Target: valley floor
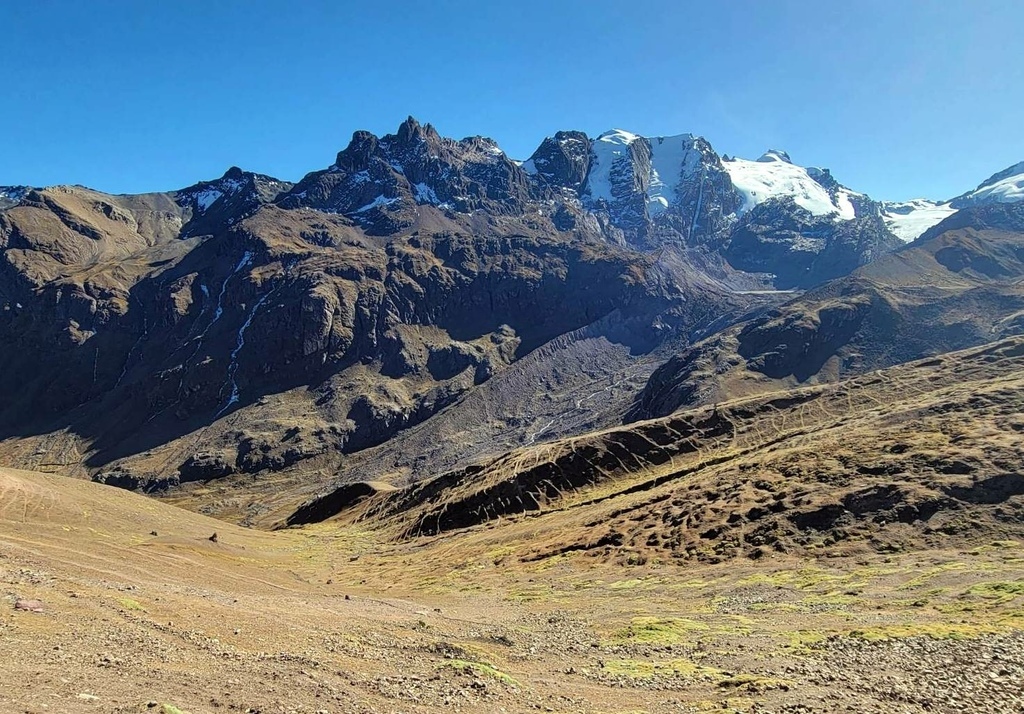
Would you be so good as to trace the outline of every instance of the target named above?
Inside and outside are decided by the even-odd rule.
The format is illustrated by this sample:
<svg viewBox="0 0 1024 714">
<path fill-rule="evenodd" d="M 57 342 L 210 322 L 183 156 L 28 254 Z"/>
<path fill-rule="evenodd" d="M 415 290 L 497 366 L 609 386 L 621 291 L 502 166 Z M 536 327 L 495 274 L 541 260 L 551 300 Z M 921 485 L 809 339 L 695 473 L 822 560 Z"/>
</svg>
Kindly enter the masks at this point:
<svg viewBox="0 0 1024 714">
<path fill-rule="evenodd" d="M 1003 540 L 969 549 L 855 554 L 833 559 L 783 556 L 733 560 L 718 565 L 612 564 L 579 552 L 525 563 L 502 527 L 486 527 L 398 545 L 384 545 L 374 532 L 335 523 L 271 533 L 242 529 L 124 491 L 58 476 L 0 469 L 0 712 L 452 712 L 874 712 L 1021 712 L 1024 700 L 1024 544 Z"/>
</svg>

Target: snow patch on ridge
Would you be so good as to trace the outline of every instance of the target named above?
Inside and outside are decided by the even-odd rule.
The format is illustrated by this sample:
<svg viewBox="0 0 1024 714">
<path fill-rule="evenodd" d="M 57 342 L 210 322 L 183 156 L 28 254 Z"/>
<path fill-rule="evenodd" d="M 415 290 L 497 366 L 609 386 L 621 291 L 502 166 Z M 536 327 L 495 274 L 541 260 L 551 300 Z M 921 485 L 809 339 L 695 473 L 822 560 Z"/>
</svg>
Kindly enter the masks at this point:
<svg viewBox="0 0 1024 714">
<path fill-rule="evenodd" d="M 215 189 L 204 189 L 204 190 L 197 192 L 194 197 L 200 210 L 205 211 L 209 209 L 211 205 L 221 198 L 224 194 L 220 191 Z"/>
<path fill-rule="evenodd" d="M 429 204 L 438 205 L 440 201 L 435 191 L 431 187 L 424 183 L 420 182 L 412 186 L 416 202 L 421 204 L 425 203 Z"/>
<path fill-rule="evenodd" d="M 400 199 L 396 197 L 386 197 L 383 195 L 379 195 L 371 202 L 353 211 L 356 214 L 364 213 L 378 207 L 387 206 L 391 205 L 399 201 Z"/>
<path fill-rule="evenodd" d="M 198 211 L 204 212 L 225 195 L 232 195 L 240 191 L 245 186 L 242 181 L 232 178 L 223 178 L 213 182 L 202 184 L 193 191 L 187 192 L 183 195 L 186 199 L 190 198 L 195 201 Z"/>
</svg>

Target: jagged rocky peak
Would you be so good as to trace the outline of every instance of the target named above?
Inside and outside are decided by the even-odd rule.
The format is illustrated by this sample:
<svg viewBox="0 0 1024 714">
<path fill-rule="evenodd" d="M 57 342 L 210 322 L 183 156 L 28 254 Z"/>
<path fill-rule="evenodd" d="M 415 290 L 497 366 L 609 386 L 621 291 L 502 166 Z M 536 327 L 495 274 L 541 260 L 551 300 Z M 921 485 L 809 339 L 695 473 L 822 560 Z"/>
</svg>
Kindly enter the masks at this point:
<svg viewBox="0 0 1024 714">
<path fill-rule="evenodd" d="M 367 169 L 373 158 L 384 160 L 395 172 L 409 177 L 409 172 L 428 168 L 428 165 L 450 165 L 512 163 L 493 139 L 477 136 L 456 140 L 441 136 L 431 124 L 420 124 L 414 117 L 408 117 L 399 127 L 395 134 L 389 134 L 379 139 L 369 132 L 356 131 L 349 147 L 339 154 L 335 168 L 360 171 Z M 408 165 L 400 162 L 409 161 Z"/>
<path fill-rule="evenodd" d="M 370 132 L 363 130 L 356 130 L 348 146 L 338 154 L 334 165 L 329 170 L 356 171 L 365 170 L 378 145 L 378 137 Z"/>
<path fill-rule="evenodd" d="M 493 139 L 477 136 L 456 140 L 441 136 L 433 126 L 409 117 L 398 128 L 396 133 L 378 137 L 367 131 L 356 131 L 348 146 L 338 154 L 335 163 L 326 170 L 309 174 L 280 203 L 286 207 L 304 206 L 349 216 L 373 233 L 389 233 L 411 223 L 418 206 L 433 205 L 445 210 L 467 213 L 480 209 L 502 214 L 523 212 L 527 202 L 539 195 L 523 168 L 508 158 Z"/>
<path fill-rule="evenodd" d="M 219 202 L 227 203 L 246 202 L 264 203 L 272 201 L 276 196 L 290 188 L 291 184 L 266 175 L 245 171 L 232 165 L 220 178 L 209 181 L 203 181 L 184 189 L 175 192 L 175 201 L 184 208 L 191 208 L 195 214 L 201 214 L 206 212 Z"/>
<path fill-rule="evenodd" d="M 720 158 L 703 138 L 688 134 L 665 137 L 645 138 L 620 129 L 606 132 L 592 142 L 592 161 L 584 189 L 584 196 L 593 206 L 606 208 L 614 219 L 635 224 L 641 220 L 659 216 L 678 204 L 688 182 L 704 177 L 708 170 L 721 170 Z"/>
<path fill-rule="evenodd" d="M 588 173 L 591 161 L 591 141 L 585 133 L 578 131 L 559 131 L 552 137 L 547 137 L 533 154 L 522 166 L 527 173 L 544 183 L 557 187 L 580 191 Z"/>
<path fill-rule="evenodd" d="M 432 124 L 421 125 L 414 117 L 410 116 L 399 126 L 396 136 L 397 141 L 405 145 L 409 145 L 419 143 L 439 143 L 442 139 Z"/>
</svg>

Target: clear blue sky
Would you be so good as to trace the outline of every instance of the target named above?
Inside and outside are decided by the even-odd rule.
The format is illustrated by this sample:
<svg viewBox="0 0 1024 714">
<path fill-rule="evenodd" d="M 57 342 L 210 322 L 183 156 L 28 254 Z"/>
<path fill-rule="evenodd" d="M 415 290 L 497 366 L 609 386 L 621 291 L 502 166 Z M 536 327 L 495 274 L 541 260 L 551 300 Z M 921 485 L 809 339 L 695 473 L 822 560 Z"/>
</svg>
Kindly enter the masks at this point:
<svg viewBox="0 0 1024 714">
<path fill-rule="evenodd" d="M 0 184 L 78 183 L 113 192 L 168 190 L 218 176 L 231 164 L 292 180 L 330 164 L 356 128 L 387 134 L 410 114 L 457 138 L 473 134 L 492 136 L 515 158 L 527 158 L 543 137 L 561 129 L 581 129 L 592 135 L 616 126 L 647 135 L 693 132 L 706 136 L 719 152 L 754 158 L 770 147 L 786 149 L 797 163 L 830 167 L 839 181 L 880 198 L 952 197 L 1024 157 L 1024 3 L 1019 0 L 739 0 L 717 1 L 502 0 L 393 2 L 218 0 L 159 2 L 132 0 L 0 0 Z"/>
</svg>

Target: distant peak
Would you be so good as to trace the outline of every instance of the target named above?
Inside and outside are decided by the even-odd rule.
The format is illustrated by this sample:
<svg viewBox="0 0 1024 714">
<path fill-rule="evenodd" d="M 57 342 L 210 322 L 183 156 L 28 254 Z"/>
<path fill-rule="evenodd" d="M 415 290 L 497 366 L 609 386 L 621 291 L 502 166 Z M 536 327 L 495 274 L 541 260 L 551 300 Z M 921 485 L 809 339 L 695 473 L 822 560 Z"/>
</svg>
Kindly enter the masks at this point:
<svg viewBox="0 0 1024 714">
<path fill-rule="evenodd" d="M 957 208 L 981 205 L 990 205 L 998 203 L 1014 203 L 1024 201 L 1024 162 L 1019 162 L 991 176 L 975 189 L 952 200 L 950 204 Z"/>
<path fill-rule="evenodd" d="M 401 123 L 396 134 L 400 140 L 407 141 L 417 134 L 421 131 L 421 124 L 410 114 L 405 121 Z"/>
<path fill-rule="evenodd" d="M 640 136 L 621 129 L 612 129 L 601 134 L 596 140 L 599 141 L 613 144 L 628 145 L 641 138 Z"/>
<path fill-rule="evenodd" d="M 978 187 L 980 189 L 994 184 L 1011 177 L 1024 174 L 1024 162 L 1019 162 L 991 176 Z"/>
<path fill-rule="evenodd" d="M 410 115 L 399 127 L 396 135 L 399 142 L 403 144 L 407 144 L 422 140 L 440 138 L 435 128 L 430 124 L 421 125 L 415 118 Z"/>
<path fill-rule="evenodd" d="M 787 152 L 775 149 L 768 149 L 757 161 L 762 163 L 781 162 L 792 164 L 793 163 Z"/>
<path fill-rule="evenodd" d="M 555 133 L 553 140 L 560 143 L 566 141 L 589 141 L 589 137 L 585 132 L 574 130 L 560 130 Z"/>
<path fill-rule="evenodd" d="M 653 144 L 661 145 L 667 143 L 692 142 L 699 138 L 691 133 L 685 133 L 676 135 L 651 137 L 647 140 Z"/>
<path fill-rule="evenodd" d="M 370 132 L 363 130 L 354 131 L 350 144 L 337 155 L 335 164 L 332 168 L 336 169 L 356 171 L 365 167 L 378 144 L 378 138 Z"/>
</svg>

